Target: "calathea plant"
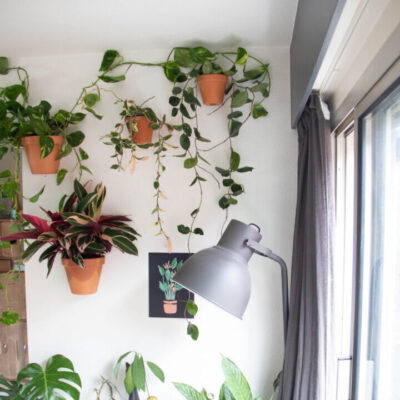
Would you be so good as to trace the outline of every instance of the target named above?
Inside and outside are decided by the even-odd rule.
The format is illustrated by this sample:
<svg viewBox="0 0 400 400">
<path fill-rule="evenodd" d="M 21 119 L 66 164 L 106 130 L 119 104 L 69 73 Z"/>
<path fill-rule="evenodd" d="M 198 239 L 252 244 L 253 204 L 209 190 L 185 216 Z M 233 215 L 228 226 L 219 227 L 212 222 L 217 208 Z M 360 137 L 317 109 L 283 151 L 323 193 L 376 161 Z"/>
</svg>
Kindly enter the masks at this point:
<svg viewBox="0 0 400 400">
<path fill-rule="evenodd" d="M 98 257 L 110 252 L 113 247 L 130 254 L 137 255 L 137 249 L 133 242 L 137 239 L 138 233 L 125 222 L 131 221 L 128 217 L 120 215 L 101 215 L 101 210 L 107 190 L 102 184 L 98 184 L 92 192 L 88 192 L 76 179 L 74 185 L 74 192 L 66 200 L 66 195 L 61 199 L 58 212 L 44 211 L 50 219 L 50 222 L 32 215 L 22 214 L 24 219 L 31 224 L 33 228 L 4 237 L 0 240 L 34 239 L 23 254 L 22 258 L 25 262 L 43 246 L 48 245 L 38 260 L 42 261 L 47 260 L 48 275 L 51 271 L 56 257 L 59 252 L 63 258 L 70 258 L 79 266 L 84 268 L 84 259 Z"/>
</svg>

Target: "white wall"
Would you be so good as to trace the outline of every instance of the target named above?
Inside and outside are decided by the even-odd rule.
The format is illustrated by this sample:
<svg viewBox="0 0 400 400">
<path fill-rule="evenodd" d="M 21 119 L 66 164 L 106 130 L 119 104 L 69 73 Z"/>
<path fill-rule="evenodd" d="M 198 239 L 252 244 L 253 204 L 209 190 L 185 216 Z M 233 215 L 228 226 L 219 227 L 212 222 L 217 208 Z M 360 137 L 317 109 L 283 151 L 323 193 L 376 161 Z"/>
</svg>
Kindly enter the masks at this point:
<svg viewBox="0 0 400 400">
<path fill-rule="evenodd" d="M 137 258 L 114 251 L 107 256 L 98 293 L 91 296 L 75 296 L 70 293 L 61 261 L 57 259 L 50 277 L 46 279 L 46 266 L 35 257 L 28 262 L 26 268 L 29 352 L 31 361 L 40 362 L 55 353 L 62 353 L 72 360 L 83 381 L 83 399 L 95 399 L 94 390 L 100 375 L 111 377 L 112 367 L 118 356 L 129 350 L 138 350 L 147 359 L 156 362 L 165 370 L 168 381 L 182 381 L 217 393 L 223 377 L 220 368 L 220 353 L 232 358 L 245 372 L 255 393 L 270 394 L 273 379 L 281 366 L 283 353 L 280 278 L 279 267 L 272 262 L 257 256 L 252 257 L 250 269 L 253 283 L 251 299 L 243 321 L 238 320 L 197 297 L 199 311 L 196 322 L 200 329 L 199 342 L 193 342 L 186 334 L 186 322 L 180 319 L 154 319 L 148 317 L 148 252 L 164 250 L 164 242 L 156 234 L 151 213 L 154 201 L 152 183 L 156 168 L 152 160 L 141 163 L 133 175 L 110 170 L 112 149 L 102 144 L 100 138 L 112 128 L 118 116 L 112 101 L 104 99 L 99 108 L 105 118 L 100 122 L 89 116 L 81 126 L 87 137 L 83 146 L 90 155 L 89 165 L 96 181 L 103 181 L 107 188 L 104 212 L 130 215 L 142 236 L 138 243 L 140 254 Z M 255 166 L 254 172 L 243 176 L 246 192 L 236 207 L 232 207 L 230 216 L 248 222 L 255 222 L 261 226 L 263 237 L 262 242 L 284 258 L 290 267 L 296 195 L 297 136 L 290 128 L 289 75 L 289 53 L 287 48 L 258 48 L 249 50 L 271 64 L 272 94 L 265 104 L 270 113 L 267 118 L 248 122 L 233 145 L 241 153 L 243 165 Z M 44 99 L 50 100 L 55 109 L 59 107 L 69 108 L 82 87 L 93 80 L 101 59 L 101 53 L 75 56 L 28 58 L 12 61 L 26 67 L 31 75 L 31 103 Z M 188 187 L 193 175 L 181 167 L 182 159 L 170 157 L 161 184 L 169 199 L 161 204 L 167 211 L 165 216 L 166 226 L 173 242 L 173 251 L 186 251 L 186 238 L 176 231 L 176 224 L 189 222 L 189 214 L 197 200 L 197 189 Z M 127 81 L 113 86 L 121 95 L 140 102 L 152 95 L 157 97 L 148 104 L 160 113 L 169 111 L 168 101 L 170 86 L 159 69 L 133 67 Z M 192 251 L 216 244 L 225 215 L 216 204 L 221 192 L 211 180 L 206 185 L 205 203 L 199 222 L 207 234 L 193 240 Z M 72 176 L 57 188 L 54 176 L 31 176 L 25 157 L 23 163 L 24 192 L 29 195 L 46 183 L 46 190 L 39 203 L 43 208 L 54 210 L 60 197 L 72 189 Z M 222 139 L 226 136 L 224 112 L 215 114 L 210 124 L 204 116 L 209 110 L 204 107 L 200 121 L 203 134 L 216 140 Z M 129 59 L 162 61 L 169 51 L 137 51 L 125 55 Z M 170 384 L 162 386 L 150 380 L 152 392 L 164 400 L 175 400 L 179 397 Z M 210 155 L 210 159 L 226 165 L 228 149 L 224 147 Z M 40 206 L 24 202 L 25 212 L 41 215 Z M 70 166 L 72 159 L 62 160 L 62 166 Z"/>
</svg>

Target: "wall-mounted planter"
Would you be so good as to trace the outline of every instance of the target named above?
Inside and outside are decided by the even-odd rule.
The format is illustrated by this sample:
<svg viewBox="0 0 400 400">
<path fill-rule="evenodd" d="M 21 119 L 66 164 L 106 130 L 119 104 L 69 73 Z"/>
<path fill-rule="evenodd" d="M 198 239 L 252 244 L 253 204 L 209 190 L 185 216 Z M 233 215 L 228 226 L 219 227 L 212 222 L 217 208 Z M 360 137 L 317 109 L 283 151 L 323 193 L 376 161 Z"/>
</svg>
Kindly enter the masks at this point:
<svg viewBox="0 0 400 400">
<path fill-rule="evenodd" d="M 66 258 L 62 258 L 62 262 L 66 271 L 71 291 L 73 294 L 84 295 L 95 294 L 97 291 L 100 279 L 102 268 L 105 261 L 105 257 L 99 257 L 97 258 L 84 259 L 85 269 L 78 266 L 70 259 Z"/>
<path fill-rule="evenodd" d="M 133 120 L 136 121 L 137 126 L 137 130 L 134 134 L 132 138 L 132 142 L 133 141 L 137 144 L 144 144 L 151 143 L 152 141 L 153 130 L 151 128 L 151 122 L 144 116 L 139 116 L 135 117 L 126 117 L 125 121 L 128 122 Z"/>
<path fill-rule="evenodd" d="M 21 138 L 21 142 L 25 149 L 32 174 L 56 174 L 58 170 L 60 162 L 58 158 L 60 154 L 60 149 L 64 142 L 64 138 L 61 136 L 50 136 L 54 142 L 54 147 L 51 153 L 45 158 L 41 158 L 41 148 L 39 142 L 39 136 L 30 136 Z"/>
<path fill-rule="evenodd" d="M 177 300 L 164 300 L 163 303 L 163 309 L 165 314 L 176 314 L 177 312 Z"/>
<path fill-rule="evenodd" d="M 198 81 L 198 86 L 199 86 L 204 105 L 219 105 L 223 103 L 226 86 L 228 82 L 228 76 L 221 74 L 207 74 L 199 76 Z"/>
</svg>

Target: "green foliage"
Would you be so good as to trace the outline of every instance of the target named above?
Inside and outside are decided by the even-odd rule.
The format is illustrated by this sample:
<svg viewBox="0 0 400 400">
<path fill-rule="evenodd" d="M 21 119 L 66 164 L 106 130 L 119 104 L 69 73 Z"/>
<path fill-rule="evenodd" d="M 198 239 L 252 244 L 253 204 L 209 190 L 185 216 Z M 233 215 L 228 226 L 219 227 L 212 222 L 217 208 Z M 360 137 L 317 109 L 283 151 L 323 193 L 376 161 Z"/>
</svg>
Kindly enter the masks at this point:
<svg viewBox="0 0 400 400">
<path fill-rule="evenodd" d="M 58 354 L 53 356 L 48 360 L 44 369 L 39 364 L 33 363 L 29 364 L 22 369 L 19 373 L 16 381 L 7 380 L 0 375 L 0 399 L 19 400 L 31 400 L 66 399 L 79 400 L 80 396 L 81 381 L 79 375 L 75 371 L 73 365 L 70 360 L 63 356 Z"/>
<path fill-rule="evenodd" d="M 181 291 L 182 287 L 174 282 L 173 283 L 173 279 L 176 274 L 180 269 L 183 263 L 183 260 L 178 261 L 176 257 L 171 261 L 169 261 L 161 266 L 158 264 L 158 269 L 162 279 L 159 283 L 159 288 L 164 294 L 166 300 L 170 301 L 176 299 L 176 292 Z"/>
<path fill-rule="evenodd" d="M 192 339 L 192 340 L 196 341 L 198 339 L 199 335 L 199 331 L 198 327 L 194 324 L 190 322 L 189 321 L 187 328 L 187 333 Z"/>
<path fill-rule="evenodd" d="M 163 370 L 159 366 L 154 363 L 149 361 L 145 361 L 142 356 L 138 353 L 133 351 L 129 351 L 120 356 L 116 363 L 114 367 L 114 376 L 117 378 L 120 370 L 122 361 L 132 354 L 134 355 L 134 360 L 128 367 L 125 373 L 124 382 L 125 389 L 129 395 L 130 394 L 137 390 L 145 392 L 148 386 L 146 374 L 146 370 L 145 366 L 147 365 L 148 369 L 162 382 L 165 382 L 165 376 Z"/>
<path fill-rule="evenodd" d="M 16 312 L 11 310 L 7 310 L 2 312 L 2 316 L 0 320 L 0 322 L 6 325 L 10 325 L 9 326 L 16 324 L 19 320 L 19 314 Z"/>
</svg>

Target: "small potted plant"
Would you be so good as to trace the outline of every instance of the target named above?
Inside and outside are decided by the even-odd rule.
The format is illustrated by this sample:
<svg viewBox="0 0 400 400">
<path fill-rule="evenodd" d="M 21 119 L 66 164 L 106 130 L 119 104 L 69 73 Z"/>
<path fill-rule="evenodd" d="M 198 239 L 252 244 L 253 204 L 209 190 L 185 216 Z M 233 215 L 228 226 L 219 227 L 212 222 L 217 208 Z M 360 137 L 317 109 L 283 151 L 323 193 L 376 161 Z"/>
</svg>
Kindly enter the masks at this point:
<svg viewBox="0 0 400 400">
<path fill-rule="evenodd" d="M 176 273 L 178 272 L 182 265 L 183 261 L 177 261 L 177 258 L 174 258 L 170 263 L 169 261 L 162 266 L 158 265 L 159 272 L 162 278 L 159 282 L 159 286 L 160 290 L 164 293 L 165 299 L 163 302 L 163 309 L 165 314 L 176 314 L 177 310 L 176 292 L 181 290 L 183 288 L 174 282 L 172 280 Z"/>
<path fill-rule="evenodd" d="M 147 144 L 152 142 L 153 129 L 152 125 L 158 125 L 158 119 L 156 115 L 152 109 L 148 107 L 138 106 L 131 100 L 124 100 L 123 103 L 123 108 L 121 115 L 124 119 L 125 124 L 131 136 L 132 141 L 140 145 Z"/>
<path fill-rule="evenodd" d="M 138 233 L 125 222 L 131 221 L 128 217 L 120 215 L 100 215 L 106 193 L 106 189 L 102 184 L 98 184 L 92 192 L 88 192 L 85 187 L 75 179 L 73 192 L 65 202 L 66 195 L 60 200 L 60 212 L 45 211 L 51 221 L 47 221 L 32 215 L 22 214 L 23 218 L 32 225 L 33 229 L 13 234 L 0 239 L 6 241 L 21 239 L 34 239 L 22 255 L 24 262 L 44 246 L 48 246 L 42 253 L 39 259 L 41 261 L 47 260 L 48 275 L 51 271 L 57 254 L 61 254 L 63 264 L 65 268 L 69 282 L 72 294 L 91 294 L 97 292 L 102 267 L 105 261 L 105 254 L 111 251 L 113 247 L 132 255 L 138 255 L 137 249 L 133 242 L 137 239 Z"/>
</svg>

